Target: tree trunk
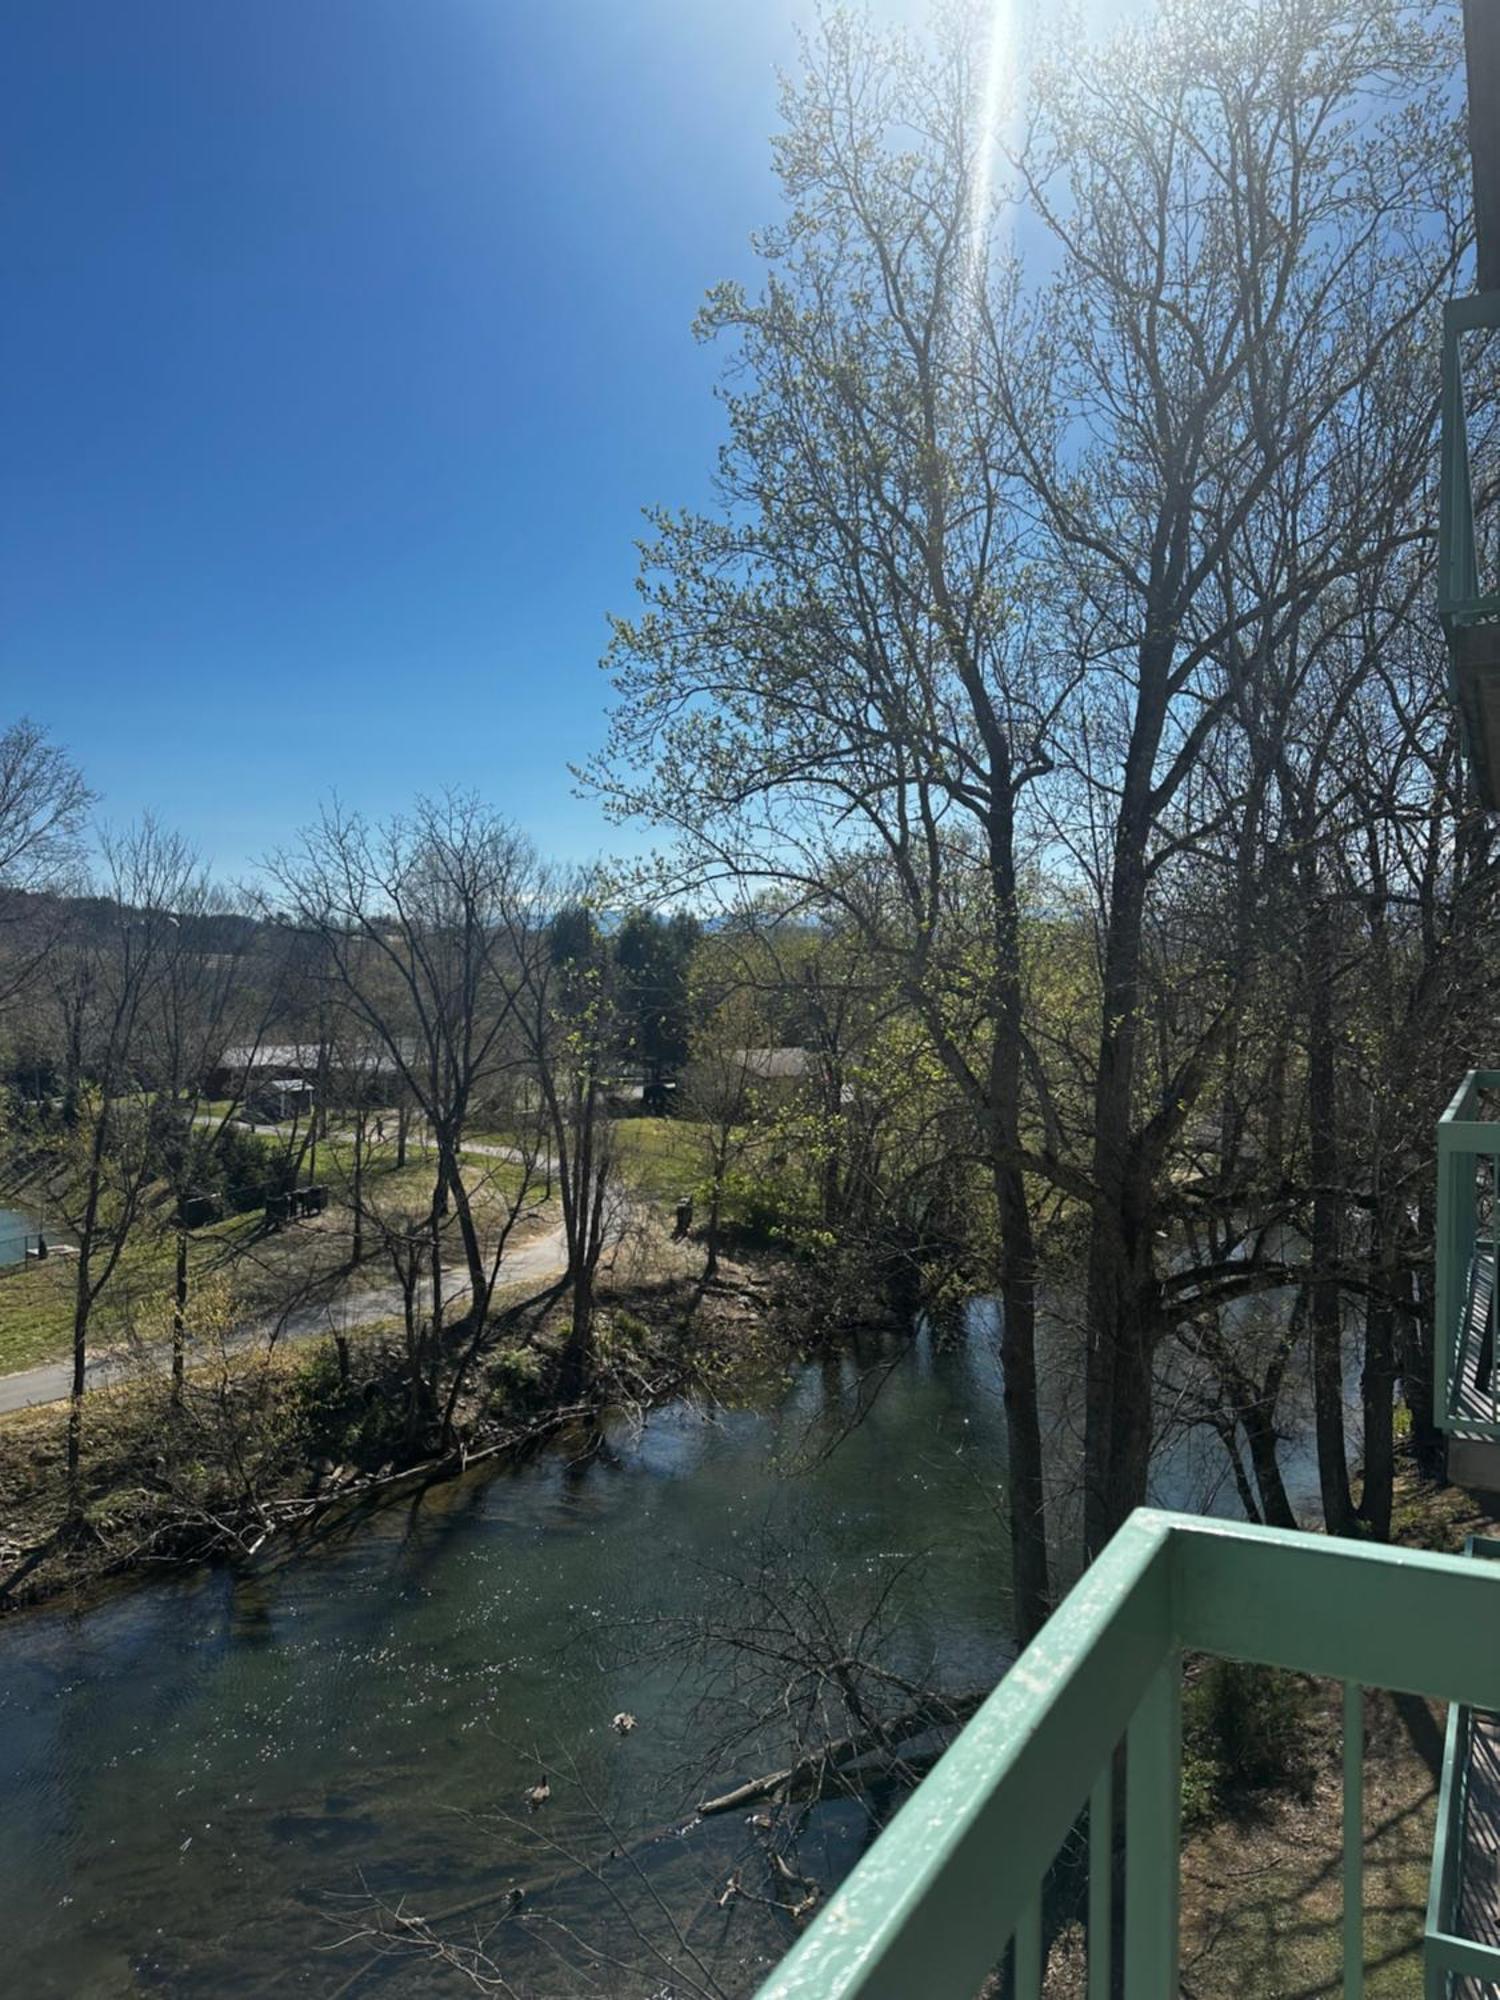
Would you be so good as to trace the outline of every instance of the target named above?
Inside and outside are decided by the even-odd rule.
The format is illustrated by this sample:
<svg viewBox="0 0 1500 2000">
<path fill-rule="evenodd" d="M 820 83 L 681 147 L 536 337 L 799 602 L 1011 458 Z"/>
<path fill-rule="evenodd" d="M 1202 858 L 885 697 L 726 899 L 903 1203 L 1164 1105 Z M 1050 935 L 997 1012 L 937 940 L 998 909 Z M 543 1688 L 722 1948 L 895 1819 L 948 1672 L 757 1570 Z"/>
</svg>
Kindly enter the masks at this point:
<svg viewBox="0 0 1500 2000">
<path fill-rule="evenodd" d="M 1257 1492 L 1259 1517 L 1268 1525 L 1295 1530 L 1298 1526 L 1279 1468 L 1276 1411 L 1287 1365 L 1301 1331 L 1296 1317 L 1300 1298 L 1291 1323 L 1259 1383 L 1245 1373 L 1230 1350 L 1216 1339 L 1207 1346 L 1217 1375 L 1222 1398 L 1232 1409 L 1231 1423 L 1243 1430 Z"/>
<path fill-rule="evenodd" d="M 1313 1191 L 1309 1287 L 1315 1427 L 1321 1501 L 1327 1533 L 1343 1536 L 1355 1532 L 1355 1518 L 1348 1474 L 1344 1416 L 1342 1346 L 1342 1290 L 1338 1275 L 1342 1213 L 1331 973 L 1327 918 L 1313 895 L 1303 902 L 1307 916 L 1309 1144 Z"/>
<path fill-rule="evenodd" d="M 66 1478 L 68 1515 L 70 1520 L 78 1520 L 82 1515 L 81 1452 L 84 1395 L 86 1388 L 86 1376 L 89 1308 L 91 1303 L 86 1249 L 80 1243 L 80 1253 L 76 1271 L 72 1358 L 73 1363 L 67 1436 Z"/>
<path fill-rule="evenodd" d="M 437 1378 L 440 1367 L 444 1336 L 444 1280 L 442 1248 L 441 1213 L 435 1192 L 433 1207 L 429 1222 L 430 1244 L 431 1319 L 432 1333 L 430 1363 L 432 1374 L 429 1399 L 435 1403 Z"/>
<path fill-rule="evenodd" d="M 1086 1295 L 1084 1530 L 1086 1556 L 1096 1556 L 1133 1508 L 1143 1503 L 1151 1442 L 1151 1355 L 1143 1340 L 1136 1260 L 1146 1215 L 1132 1212 L 1132 1128 L 1139 1021 L 1142 936 L 1152 819 L 1152 775 L 1165 718 L 1172 643 L 1167 612 L 1152 606 L 1139 654 L 1139 679 L 1135 714 L 1116 824 L 1105 932 L 1100 1043 L 1094 1097 L 1093 1204 Z"/>
<path fill-rule="evenodd" d="M 101 1201 L 103 1169 L 108 1146 L 109 1104 L 107 1096 L 100 1108 L 91 1141 L 84 1208 L 78 1232 L 73 1321 L 73 1363 L 67 1441 L 67 1489 L 69 1518 L 76 1521 L 82 1515 L 81 1452 L 89 1325 L 95 1292 L 92 1276 L 92 1261 L 97 1239 Z"/>
<path fill-rule="evenodd" d="M 1259 1497 L 1262 1517 L 1268 1526 L 1295 1530 L 1299 1525 L 1287 1493 L 1279 1465 L 1273 1413 L 1260 1403 L 1253 1403 L 1239 1413 Z"/>
<path fill-rule="evenodd" d="M 413 1240 L 409 1246 L 404 1243 L 392 1250 L 392 1259 L 402 1296 L 408 1372 L 408 1397 L 404 1440 L 409 1449 L 414 1443 L 425 1406 L 425 1380 L 418 1308 L 418 1298 L 421 1276 L 421 1249 L 419 1241 Z"/>
<path fill-rule="evenodd" d="M 444 1213 L 451 1207 L 457 1219 L 470 1289 L 470 1305 L 466 1317 L 473 1326 L 480 1326 L 488 1313 L 490 1284 L 488 1268 L 471 1201 L 461 1176 L 458 1146 L 446 1139 L 440 1142 L 442 1205 Z"/>
<path fill-rule="evenodd" d="M 1154 1358 L 1157 1330 L 1156 1320 L 1137 1286 L 1132 1286 L 1116 1329 L 1113 1418 L 1110 1434 L 1106 1491 L 1106 1518 L 1112 1535 L 1132 1511 L 1146 1503 L 1154 1418 Z"/>
<path fill-rule="evenodd" d="M 1419 1467 L 1428 1478 L 1441 1475 L 1445 1440 L 1435 1421 L 1435 1378 L 1436 1352 L 1434 1339 L 1435 1289 L 1431 1250 L 1437 1237 L 1434 1198 L 1426 1189 L 1418 1198 L 1417 1221 L 1418 1242 L 1429 1252 L 1418 1265 L 1414 1301 L 1406 1297 L 1397 1315 L 1400 1340 L 1403 1398 L 1411 1414 L 1413 1448 Z"/>
<path fill-rule="evenodd" d="M 571 1322 L 560 1360 L 559 1373 L 559 1392 L 565 1402 L 580 1400 L 593 1372 L 594 1274 L 592 1268 L 584 1267 L 575 1275 L 571 1290 Z"/>
<path fill-rule="evenodd" d="M 351 1263 L 357 1267 L 363 1258 L 363 1192 L 366 1114 L 362 1109 L 356 1112 L 354 1127 L 354 1144 L 352 1190 L 352 1222 Z"/>
<path fill-rule="evenodd" d="M 185 1370 L 186 1311 L 189 1294 L 188 1238 L 185 1230 L 180 1227 L 177 1232 L 174 1300 L 172 1320 L 172 1402 L 175 1408 L 181 1402 Z"/>
<path fill-rule="evenodd" d="M 994 1177 L 1000 1234 L 1001 1353 L 1009 1471 L 1009 1516 L 1016 1636 L 1025 1645 L 1046 1620 L 1051 1608 L 1046 1523 L 1046 1503 L 1036 1369 L 1036 1258 L 1031 1220 L 1022 1171 L 1010 1165 L 997 1167 Z"/>
<path fill-rule="evenodd" d="M 717 1276 L 719 1264 L 719 1241 L 721 1221 L 722 1194 L 720 1180 L 716 1174 L 711 1195 L 706 1233 L 706 1252 L 703 1276 L 705 1282 L 713 1280 Z"/>
<path fill-rule="evenodd" d="M 1389 1540 L 1394 1492 L 1394 1385 L 1395 1379 L 1393 1218 L 1378 1201 L 1373 1219 L 1369 1263 L 1370 1291 L 1366 1310 L 1365 1351 L 1362 1384 L 1364 1439 L 1364 1474 L 1359 1515 L 1371 1532 L 1381 1540 Z"/>
<path fill-rule="evenodd" d="M 1260 1524 L 1262 1517 L 1239 1450 L 1236 1426 L 1231 1418 L 1215 1417 L 1213 1426 L 1222 1443 L 1229 1462 L 1236 1490 L 1246 1522 Z"/>
</svg>

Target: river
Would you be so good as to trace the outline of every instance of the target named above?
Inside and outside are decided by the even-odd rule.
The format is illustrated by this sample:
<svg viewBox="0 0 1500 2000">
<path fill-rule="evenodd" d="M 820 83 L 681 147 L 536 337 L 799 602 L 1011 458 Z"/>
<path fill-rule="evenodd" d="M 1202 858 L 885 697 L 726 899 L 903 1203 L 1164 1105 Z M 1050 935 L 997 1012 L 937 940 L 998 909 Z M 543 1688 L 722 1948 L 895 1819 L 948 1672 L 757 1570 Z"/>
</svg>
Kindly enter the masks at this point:
<svg viewBox="0 0 1500 2000">
<path fill-rule="evenodd" d="M 23 1262 L 25 1258 L 28 1239 L 37 1229 L 36 1219 L 30 1212 L 17 1208 L 0 1206 L 0 1268 Z"/>
<path fill-rule="evenodd" d="M 563 1448 L 336 1527 L 309 1545 L 248 1569 L 209 1568 L 139 1583 L 86 1610 L 41 1609 L 0 1628 L 0 1991 L 20 1996 L 432 1994 L 473 1990 L 423 1956 L 380 1957 L 357 1934 L 372 1897 L 425 1915 L 561 1867 L 556 1848 L 592 1857 L 641 1829 L 682 1821 L 697 1787 L 683 1766 L 712 1729 L 705 1668 L 653 1627 L 653 1613 L 715 1604 L 728 1576 L 812 1574 L 841 1605 L 863 1605 L 896 1561 L 918 1558 L 897 1588 L 901 1658 L 916 1671 L 933 1661 L 954 1686 L 988 1683 L 1010 1657 L 1004 1532 L 994 1501 L 1004 1433 L 991 1341 L 977 1336 L 945 1349 L 921 1338 L 888 1369 L 854 1359 L 795 1368 L 753 1407 L 712 1413 L 674 1403 L 636 1427 L 619 1418 L 582 1462 Z M 639 1960 L 638 1928 L 664 1944 L 660 1896 L 726 1994 L 748 1992 L 790 1934 L 743 1903 L 717 1904 L 747 1833 L 738 1814 L 528 1901 L 488 1944 L 525 1994 L 685 1994 L 706 1988 L 703 1972 L 582 1964 L 586 1948 Z M 848 1868 L 866 1835 L 861 1812 L 848 1805 L 821 1807 L 803 1851 L 828 1878 Z M 546 1769 L 552 1800 L 530 1816 L 520 1795 Z M 713 1774 L 727 1782 L 759 1769 L 750 1748 Z M 1202 1504 L 1178 1466 L 1167 1501 Z M 628 1737 L 609 1727 L 619 1709 L 639 1718 Z M 495 1922 L 494 1905 L 457 1929 Z"/>
</svg>

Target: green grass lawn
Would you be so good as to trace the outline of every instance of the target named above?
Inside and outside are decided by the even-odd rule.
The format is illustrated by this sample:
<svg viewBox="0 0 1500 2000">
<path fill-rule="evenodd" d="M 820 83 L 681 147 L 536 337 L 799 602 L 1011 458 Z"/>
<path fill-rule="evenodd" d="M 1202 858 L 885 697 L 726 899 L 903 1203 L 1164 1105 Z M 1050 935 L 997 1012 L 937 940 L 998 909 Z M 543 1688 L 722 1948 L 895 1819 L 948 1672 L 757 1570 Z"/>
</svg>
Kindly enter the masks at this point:
<svg viewBox="0 0 1500 2000">
<path fill-rule="evenodd" d="M 671 1206 L 685 1194 L 692 1193 L 704 1176 L 707 1164 L 703 1128 L 693 1121 L 673 1118 L 619 1118 L 613 1125 L 613 1140 L 622 1180 L 637 1193 L 651 1201 Z"/>
<path fill-rule="evenodd" d="M 474 1127 L 466 1132 L 466 1142 L 475 1145 L 504 1146 L 520 1148 L 523 1142 L 521 1136 L 514 1132 L 502 1128 Z"/>
<path fill-rule="evenodd" d="M 0 1273 L 0 1374 L 67 1357 L 71 1350 L 76 1259 L 56 1253 L 44 1262 L 31 1261 Z M 120 1339 L 128 1314 L 165 1312 L 175 1278 L 175 1239 L 170 1230 L 153 1230 L 130 1245 L 95 1311 L 90 1342 L 96 1349 Z M 417 1143 L 408 1144 L 407 1166 L 397 1170 L 395 1142 L 367 1147 L 365 1200 L 382 1211 L 424 1212 L 432 1195 L 433 1165 Z M 330 1189 L 330 1205 L 316 1237 L 310 1235 L 303 1247 L 311 1257 L 316 1241 L 337 1261 L 341 1232 L 351 1231 L 347 1205 L 353 1169 L 353 1143 L 341 1136 L 319 1143 L 316 1178 Z M 261 1211 L 226 1219 L 193 1234 L 189 1269 L 194 1283 L 264 1228 Z M 480 1154 L 465 1155 L 465 1177 L 481 1220 L 490 1204 L 512 1201 L 522 1187 L 522 1169 L 515 1163 Z M 264 1240 L 295 1256 L 296 1233 Z M 545 1185 L 538 1179 L 533 1196 L 540 1201 Z M 311 1160 L 304 1162 L 303 1179 L 311 1178 Z M 66 1242 L 66 1231 L 48 1233 Z"/>
<path fill-rule="evenodd" d="M 68 1348 L 75 1267 L 71 1259 L 50 1258 L 44 1262 L 29 1261 L 0 1273 L 0 1373 L 8 1373 L 60 1357 Z"/>
<path fill-rule="evenodd" d="M 382 1144 L 368 1143 L 365 1149 L 366 1198 L 370 1203 L 407 1205 L 430 1200 L 433 1181 L 433 1161 L 417 1144 L 408 1144 L 406 1167 L 396 1168 L 397 1149 L 393 1141 Z M 502 1194 L 513 1195 L 521 1188 L 522 1170 L 514 1163 L 467 1151 L 462 1154 L 466 1183 L 472 1191 L 483 1184 Z M 338 1138 L 319 1142 L 317 1179 L 333 1188 L 336 1197 L 351 1190 L 355 1153 L 350 1140 Z"/>
<path fill-rule="evenodd" d="M 73 1305 L 78 1262 L 72 1257 L 56 1253 L 44 1261 L 30 1260 L 0 1273 L 0 1373 L 7 1373 L 66 1356 L 71 1350 Z M 153 1233 L 128 1246 L 96 1309 L 95 1340 L 107 1343 L 118 1336 L 120 1311 L 131 1306 L 146 1308 L 169 1299 L 175 1282 L 175 1239 L 170 1235 Z M 189 1252 L 190 1279 L 201 1278 L 223 1262 L 258 1227 L 258 1216 L 237 1216 L 195 1234 Z M 53 1234 L 66 1240 L 64 1231 Z"/>
<path fill-rule="evenodd" d="M 197 1116 L 200 1120 L 211 1119 L 221 1122 L 227 1117 L 238 1116 L 242 1108 L 236 1100 L 203 1100 L 197 1107 Z"/>
</svg>

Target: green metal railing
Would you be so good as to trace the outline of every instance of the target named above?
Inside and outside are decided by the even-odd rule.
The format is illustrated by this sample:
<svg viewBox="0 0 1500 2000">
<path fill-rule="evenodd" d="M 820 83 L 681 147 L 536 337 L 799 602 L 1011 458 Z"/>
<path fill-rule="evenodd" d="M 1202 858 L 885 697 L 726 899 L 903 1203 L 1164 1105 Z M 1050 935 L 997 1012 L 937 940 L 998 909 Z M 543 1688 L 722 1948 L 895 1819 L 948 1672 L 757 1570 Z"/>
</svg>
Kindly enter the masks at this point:
<svg viewBox="0 0 1500 2000">
<path fill-rule="evenodd" d="M 1480 589 L 1474 519 L 1474 501 L 1460 343 L 1464 333 L 1500 329 L 1500 292 L 1490 291 L 1448 301 L 1444 310 L 1442 382 L 1438 602 L 1445 625 L 1500 619 L 1500 593 Z"/>
<path fill-rule="evenodd" d="M 1376 1686 L 1487 1709 L 1500 1707 L 1500 1578 L 1472 1560 L 1379 1548 L 1308 1535 L 1141 1510 L 1117 1534 L 915 1794 L 760 1990 L 762 2000 L 970 2000 L 1010 1950 L 1015 2000 L 1038 2000 L 1043 1972 L 1042 1889 L 1051 1860 L 1086 1812 L 1089 1820 L 1088 1999 L 1107 2000 L 1117 1943 L 1127 2000 L 1164 2000 L 1178 1991 L 1181 1659 L 1187 1651 L 1292 1669 L 1344 1682 L 1343 1995 L 1363 1994 L 1363 1689 Z M 1490 1960 L 1456 1937 L 1437 1938 L 1447 1972 L 1483 1972 Z M 1116 1894 L 1114 1785 L 1124 1779 L 1124 1894 Z"/>
<path fill-rule="evenodd" d="M 1464 1895 L 1470 1848 L 1470 1809 L 1488 1813 L 1494 1802 L 1487 1796 L 1477 1801 L 1472 1795 L 1475 1712 L 1468 1704 L 1452 1704 L 1448 1715 L 1424 1940 L 1425 2000 L 1453 2000 L 1456 1978 L 1481 1978 L 1492 1991 L 1500 1991 L 1500 1947 L 1465 1935 Z M 1493 1561 L 1500 1558 L 1500 1540 L 1472 1535 L 1465 1543 L 1465 1556 Z M 1489 1840 L 1494 1829 L 1485 1828 L 1483 1861 L 1489 1863 Z"/>
<path fill-rule="evenodd" d="M 1500 811 L 1500 591 L 1493 570 L 1482 575 L 1475 526 L 1474 472 L 1464 389 L 1464 336 L 1500 330 L 1500 292 L 1489 291 L 1449 302 L 1445 308 L 1442 371 L 1438 603 L 1448 643 L 1450 693 L 1458 719 L 1475 800 L 1485 811 Z M 1493 464 L 1483 467 L 1485 487 L 1493 485 Z"/>
<path fill-rule="evenodd" d="M 1439 1122 L 1437 1132 L 1438 1183 L 1435 1312 L 1436 1420 L 1443 1430 L 1484 1441 L 1500 1441 L 1500 1366 L 1495 1366 L 1495 1204 L 1500 1185 L 1500 1120 L 1483 1116 L 1485 1093 L 1500 1091 L 1500 1071 L 1470 1071 Z"/>
</svg>

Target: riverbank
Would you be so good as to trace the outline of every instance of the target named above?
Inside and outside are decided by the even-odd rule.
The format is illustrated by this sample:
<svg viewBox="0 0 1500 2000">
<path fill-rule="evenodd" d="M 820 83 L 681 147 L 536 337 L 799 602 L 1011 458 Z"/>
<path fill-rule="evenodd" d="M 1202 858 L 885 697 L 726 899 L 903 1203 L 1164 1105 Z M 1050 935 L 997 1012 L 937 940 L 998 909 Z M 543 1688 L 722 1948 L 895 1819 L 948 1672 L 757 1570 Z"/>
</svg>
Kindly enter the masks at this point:
<svg viewBox="0 0 1500 2000">
<path fill-rule="evenodd" d="M 527 1309 L 516 1288 L 496 1301 L 493 1328 L 453 1411 L 448 1441 L 412 1432 L 403 1412 L 409 1366 L 399 1319 L 371 1320 L 344 1334 L 342 1360 L 332 1340 L 251 1344 L 237 1331 L 221 1341 L 211 1361 L 192 1367 L 175 1398 L 165 1356 L 139 1355 L 128 1374 L 93 1387 L 85 1401 L 82 1519 L 68 1522 L 66 1404 L 51 1403 L 0 1414 L 0 1614 L 63 1596 L 80 1603 L 128 1574 L 222 1557 L 248 1559 L 273 1541 L 286 1542 L 333 1507 L 377 1506 L 455 1477 L 483 1460 L 517 1454 L 608 1407 L 644 1412 L 667 1398 L 695 1395 L 732 1401 L 783 1369 L 795 1343 L 774 1303 L 785 1274 L 774 1260 L 722 1264 L 719 1280 L 708 1285 L 663 1241 L 637 1246 L 630 1275 L 600 1285 L 594 1376 L 585 1402 L 558 1397 L 556 1360 L 567 1324 L 566 1304 L 552 1295 Z"/>
<path fill-rule="evenodd" d="M 840 1662 L 862 1647 L 877 1669 L 956 1691 L 988 1687 L 1010 1656 L 1004 1546 L 991 1503 L 1004 1427 L 991 1343 L 846 1339 L 793 1366 L 778 1304 L 806 1290 L 806 1267 L 735 1266 L 725 1291 L 703 1294 L 686 1263 L 609 1288 L 601 1302 L 600 1357 L 614 1388 L 613 1408 L 528 1448 L 522 1427 L 572 1414 L 528 1403 L 523 1379 L 507 1405 L 517 1430 L 479 1477 L 450 1466 L 377 1492 L 335 1479 L 307 1526 L 282 1527 L 252 1562 L 137 1566 L 126 1585 L 11 1621 L 0 1656 L 0 1781 L 13 1805 L 0 1819 L 0 1912 L 20 1940 L 25 1991 L 106 1997 L 146 1978 L 181 1996 L 283 1990 L 326 1964 L 329 1991 L 370 1958 L 369 1938 L 322 1956 L 385 1909 L 432 1920 L 526 1893 L 502 1932 L 507 1976 L 540 1978 L 558 1929 L 636 1959 L 663 1902 L 728 1992 L 749 1992 L 791 1936 L 805 1892 L 777 1889 L 760 1811 L 726 1811 L 679 1835 L 701 1801 L 788 1760 L 798 1738 L 780 1719 L 751 1741 L 743 1729 L 787 1677 L 780 1655 L 758 1666 L 763 1636 L 791 1630 L 797 1654 L 825 1628 Z M 1339 1949 L 1337 1695 L 1309 1685 L 1292 1781 L 1235 1797 L 1231 1773 L 1184 1838 L 1184 1944 L 1195 1994 L 1255 2000 L 1334 1991 Z M 1415 1990 L 1432 1786 L 1401 1707 L 1372 1696 L 1368 1712 L 1369 1992 L 1388 2000 Z M 868 1842 L 867 1796 L 897 1802 L 881 1784 L 788 1807 L 792 1820 L 813 1812 L 804 1858 L 826 1888 Z M 1425 1546 L 1456 1547 L 1481 1518 L 1461 1493 L 1402 1482 L 1402 1536 Z M 1048 1995 L 1069 1993 L 1067 1936 L 1054 1951 Z M 522 1805 L 541 1768 L 551 1774 L 545 1812 Z M 586 1964 L 547 1992 L 589 1991 Z M 605 1878 L 573 1865 L 620 1849 Z M 519 1335 L 506 1349 L 511 1377 L 529 1367 Z M 155 1926 L 164 1896 L 174 1911 L 167 1944 Z M 654 1991 L 645 1965 L 620 1994 Z M 811 1732 L 840 1733 L 818 1708 Z"/>
<path fill-rule="evenodd" d="M 725 1993 L 752 1993 L 790 1937 L 753 1814 L 726 1811 L 677 1838 L 698 1803 L 783 1762 L 801 1735 L 843 1730 L 834 1680 L 818 1678 L 804 1727 L 780 1705 L 788 1673 L 757 1641 L 817 1621 L 841 1661 L 852 1643 L 902 1679 L 966 1690 L 991 1685 L 1011 1656 L 1007 1548 L 993 1489 L 1003 1470 L 1004 1413 L 992 1344 L 855 1334 L 795 1360 L 775 1324 L 783 1283 L 759 1262 L 738 1269 L 762 1297 L 730 1296 L 706 1386 L 643 1410 L 626 1394 L 595 1423 L 382 1506 L 350 1501 L 245 1560 L 137 1571 L 85 1609 L 60 1601 L 7 1621 L 0 1637 L 0 1912 L 12 1985 L 39 2000 L 107 2000 L 145 1989 L 191 2000 L 332 1992 L 366 1967 L 377 1946 L 358 1935 L 376 1904 L 433 1920 L 473 1903 L 454 1931 L 505 1919 L 495 1938 L 513 1987 L 575 2000 L 598 1994 L 601 1953 L 617 2000 L 659 1992 L 676 1925 Z M 825 1882 L 844 1874 L 869 1839 L 864 1808 L 843 1796 L 789 1809 Z M 386 1966 L 390 1991 L 442 1991 L 438 1966 Z M 882 1716 L 905 1702 L 873 1671 L 858 1692 Z M 643 1337 L 614 1319 L 626 1288 L 609 1298 L 601 1347 Z M 746 1739 L 747 1701 L 767 1708 L 766 1731 Z M 551 1778 L 545 1810 L 524 1805 L 542 1770 Z M 796 1304 L 810 1271 L 796 1264 L 783 1281 Z M 618 1847 L 604 1876 L 572 1867 Z M 512 1887 L 527 1889 L 519 1913 L 503 1916 Z M 657 1321 L 645 1299 L 624 1311 Z"/>
</svg>

